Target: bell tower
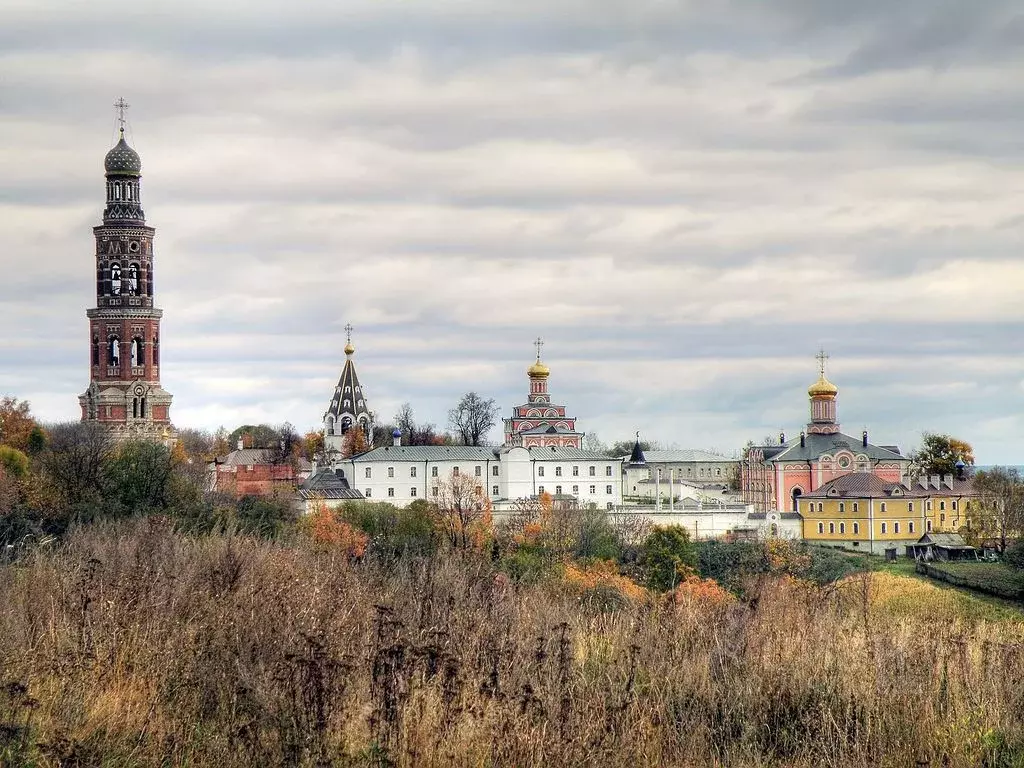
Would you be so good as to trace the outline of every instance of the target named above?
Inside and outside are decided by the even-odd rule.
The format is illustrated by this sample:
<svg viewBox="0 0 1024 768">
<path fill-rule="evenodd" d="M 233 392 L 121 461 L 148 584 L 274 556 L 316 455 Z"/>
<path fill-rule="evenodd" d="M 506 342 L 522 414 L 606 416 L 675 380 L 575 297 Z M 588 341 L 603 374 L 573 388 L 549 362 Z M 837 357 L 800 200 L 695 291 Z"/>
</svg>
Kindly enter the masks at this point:
<svg viewBox="0 0 1024 768">
<path fill-rule="evenodd" d="M 96 306 L 86 311 L 89 322 L 90 385 L 79 398 L 83 421 L 97 422 L 111 429 L 118 438 L 168 439 L 172 436 L 169 412 L 172 396 L 160 387 L 160 320 L 163 312 L 154 305 L 153 228 L 146 225 L 140 194 L 141 158 L 126 142 L 124 110 L 129 106 L 121 99 L 114 105 L 118 108 L 119 141 L 105 156 L 106 203 L 101 224 L 93 228 L 95 243 Z"/>
</svg>

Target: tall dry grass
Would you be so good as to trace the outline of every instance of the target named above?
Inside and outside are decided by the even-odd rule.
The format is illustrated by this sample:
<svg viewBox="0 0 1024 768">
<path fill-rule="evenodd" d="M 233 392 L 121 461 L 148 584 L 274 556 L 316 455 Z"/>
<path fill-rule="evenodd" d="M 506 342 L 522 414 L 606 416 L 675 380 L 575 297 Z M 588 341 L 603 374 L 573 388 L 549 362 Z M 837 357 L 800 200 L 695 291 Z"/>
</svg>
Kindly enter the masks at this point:
<svg viewBox="0 0 1024 768">
<path fill-rule="evenodd" d="M 551 584 L 521 588 L 495 573 L 488 559 L 460 553 L 395 563 L 355 562 L 303 546 L 227 537 L 186 538 L 154 519 L 116 528 L 80 529 L 59 549 L 0 569 L 0 732 L 3 760 L 12 765 L 286 765 L 525 766 L 529 765 L 696 766 L 1020 765 L 1024 754 L 1022 626 L 878 611 L 870 581 L 854 579 L 838 590 L 820 590 L 786 579 L 763 581 L 750 602 L 643 600 L 581 602 L 578 594 Z"/>
</svg>

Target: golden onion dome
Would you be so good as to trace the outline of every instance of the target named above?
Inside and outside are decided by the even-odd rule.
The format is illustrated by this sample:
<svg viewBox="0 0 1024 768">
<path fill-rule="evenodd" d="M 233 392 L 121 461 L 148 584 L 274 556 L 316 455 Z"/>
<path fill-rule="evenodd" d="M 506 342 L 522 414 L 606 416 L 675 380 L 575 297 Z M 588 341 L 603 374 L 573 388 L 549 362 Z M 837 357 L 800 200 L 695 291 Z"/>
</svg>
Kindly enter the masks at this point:
<svg viewBox="0 0 1024 768">
<path fill-rule="evenodd" d="M 808 394 L 811 397 L 835 397 L 838 393 L 838 387 L 826 379 L 823 373 L 816 382 L 809 387 Z"/>
<path fill-rule="evenodd" d="M 528 375 L 532 378 L 544 378 L 548 377 L 551 370 L 538 359 L 535 363 L 528 368 Z"/>
<path fill-rule="evenodd" d="M 344 348 L 344 352 L 346 356 L 350 356 L 354 353 L 355 349 L 350 340 Z"/>
</svg>

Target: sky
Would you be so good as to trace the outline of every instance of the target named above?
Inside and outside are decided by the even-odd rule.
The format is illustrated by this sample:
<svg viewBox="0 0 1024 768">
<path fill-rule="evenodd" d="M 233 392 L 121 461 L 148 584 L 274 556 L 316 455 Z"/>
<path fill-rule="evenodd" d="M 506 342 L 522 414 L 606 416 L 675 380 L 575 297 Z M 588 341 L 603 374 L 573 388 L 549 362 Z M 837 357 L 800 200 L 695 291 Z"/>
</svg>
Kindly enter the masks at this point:
<svg viewBox="0 0 1024 768">
<path fill-rule="evenodd" d="M 606 443 L 640 434 L 665 445 L 733 452 L 780 429 L 794 437 L 808 419 L 806 388 L 817 378 L 816 352 L 826 349 L 844 431 L 911 450 L 925 431 L 948 432 L 973 443 L 979 464 L 1024 463 L 1024 8 L 1012 1 L 866 0 L 433 0 L 152 2 L 0 0 L 0 393 L 28 399 L 39 418 L 78 419 L 77 396 L 88 386 L 88 308 L 95 303 L 93 227 L 103 208 L 102 157 L 116 141 L 115 99 L 128 100 L 129 139 L 143 159 L 143 204 L 155 239 L 157 304 L 163 308 L 161 371 L 176 426 L 206 428 L 288 420 L 301 430 L 318 426 L 344 361 L 345 323 L 353 324 L 357 367 L 371 407 L 384 422 L 408 401 L 419 418 L 444 426 L 448 409 L 469 389 L 496 399 L 504 416 L 525 399 L 534 338 L 543 336 L 553 398 Z"/>
</svg>

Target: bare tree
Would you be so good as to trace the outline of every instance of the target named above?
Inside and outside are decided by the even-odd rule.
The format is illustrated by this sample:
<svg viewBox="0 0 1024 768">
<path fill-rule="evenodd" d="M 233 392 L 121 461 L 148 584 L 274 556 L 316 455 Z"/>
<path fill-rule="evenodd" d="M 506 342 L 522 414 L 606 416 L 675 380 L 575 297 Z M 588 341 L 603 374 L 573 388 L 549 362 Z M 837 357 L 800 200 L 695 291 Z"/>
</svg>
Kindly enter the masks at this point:
<svg viewBox="0 0 1024 768">
<path fill-rule="evenodd" d="M 485 399 L 473 391 L 464 394 L 455 407 L 449 411 L 448 416 L 451 429 L 464 445 L 478 446 L 483 444 L 483 440 L 496 422 L 499 409 L 493 398 Z"/>
<path fill-rule="evenodd" d="M 96 422 L 61 423 L 51 427 L 49 448 L 43 460 L 45 471 L 62 497 L 71 505 L 89 501 L 98 501 L 103 495 L 103 469 L 113 450 L 114 446 L 109 432 Z"/>
<path fill-rule="evenodd" d="M 975 509 L 967 514 L 971 527 L 970 532 L 980 538 L 995 538 L 999 540 L 1001 551 L 1005 551 L 1008 537 L 1019 538 L 1024 528 L 1024 481 L 1016 468 L 996 467 L 990 470 L 978 471 L 973 478 L 973 486 L 979 498 L 971 505 Z"/>
<path fill-rule="evenodd" d="M 429 423 L 417 424 L 411 404 L 406 401 L 394 416 L 395 427 L 401 431 L 403 445 L 441 445 L 448 442 L 447 436 L 438 435 L 435 426 Z"/>
<path fill-rule="evenodd" d="M 482 486 L 476 478 L 460 474 L 441 479 L 433 486 L 435 491 L 434 506 L 439 527 L 454 548 L 466 549 L 477 543 L 480 535 L 488 532 L 491 525 L 491 506 Z"/>
</svg>

